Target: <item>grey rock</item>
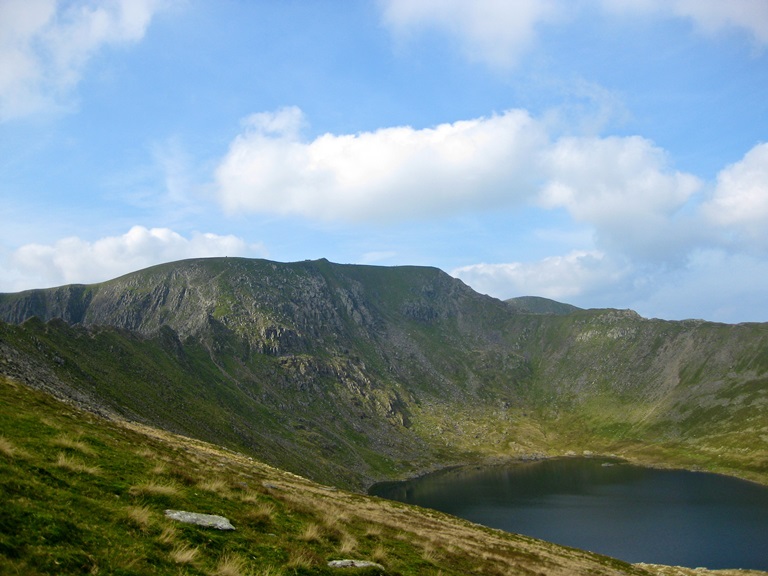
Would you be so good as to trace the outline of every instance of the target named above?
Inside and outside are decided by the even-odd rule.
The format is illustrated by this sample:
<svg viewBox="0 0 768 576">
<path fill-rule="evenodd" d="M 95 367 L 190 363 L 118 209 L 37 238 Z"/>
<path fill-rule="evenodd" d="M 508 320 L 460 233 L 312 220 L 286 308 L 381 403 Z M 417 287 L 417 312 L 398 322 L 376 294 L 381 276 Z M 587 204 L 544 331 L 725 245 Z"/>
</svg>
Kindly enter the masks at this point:
<svg viewBox="0 0 768 576">
<path fill-rule="evenodd" d="M 379 569 L 384 570 L 383 566 L 377 563 L 369 561 L 361 560 L 345 559 L 340 560 L 333 560 L 328 562 L 328 566 L 332 568 L 361 568 L 370 567 Z"/>
<path fill-rule="evenodd" d="M 194 524 L 205 527 L 208 527 L 220 530 L 235 530 L 235 528 L 228 519 L 222 516 L 198 513 L 176 510 L 165 510 L 165 515 L 170 518 L 181 522 Z"/>
</svg>

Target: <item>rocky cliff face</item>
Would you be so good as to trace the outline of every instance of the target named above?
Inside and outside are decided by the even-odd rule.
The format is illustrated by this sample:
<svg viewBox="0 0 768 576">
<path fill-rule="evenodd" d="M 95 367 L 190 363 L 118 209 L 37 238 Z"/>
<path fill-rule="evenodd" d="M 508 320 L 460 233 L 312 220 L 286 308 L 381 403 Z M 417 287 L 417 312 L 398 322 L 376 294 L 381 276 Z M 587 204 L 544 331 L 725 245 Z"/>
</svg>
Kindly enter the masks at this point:
<svg viewBox="0 0 768 576">
<path fill-rule="evenodd" d="M 0 349 L 4 350 L 0 371 L 41 383 L 43 369 L 65 388 L 100 402 L 100 407 L 240 449 L 247 449 L 298 473 L 354 485 L 485 454 L 501 456 L 599 446 L 608 449 L 658 442 L 685 451 L 728 451 L 728 465 L 760 471 L 766 464 L 751 441 L 768 433 L 768 325 L 727 326 L 708 323 L 647 320 L 630 311 L 555 308 L 558 313 L 534 313 L 480 294 L 435 268 L 334 265 L 324 260 L 282 264 L 261 260 L 226 258 L 192 260 L 158 266 L 104 283 L 0 295 Z"/>
</svg>

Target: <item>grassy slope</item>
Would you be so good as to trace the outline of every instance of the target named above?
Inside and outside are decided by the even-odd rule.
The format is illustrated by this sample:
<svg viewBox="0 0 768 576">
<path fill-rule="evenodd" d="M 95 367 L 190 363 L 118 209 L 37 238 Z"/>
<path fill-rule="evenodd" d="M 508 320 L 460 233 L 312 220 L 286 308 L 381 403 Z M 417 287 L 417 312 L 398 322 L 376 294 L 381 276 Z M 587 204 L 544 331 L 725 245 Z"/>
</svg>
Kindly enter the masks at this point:
<svg viewBox="0 0 768 576">
<path fill-rule="evenodd" d="M 560 440 L 585 450 L 593 446 L 647 462 L 705 469 L 768 483 L 768 451 L 764 440 L 768 431 L 768 324 L 727 325 L 702 322 L 672 322 L 642 319 L 626 313 L 585 312 L 553 320 L 546 337 L 550 362 L 537 375 L 540 390 L 551 390 L 560 406 L 545 403 L 548 420 L 554 428 L 567 431 Z"/>
<path fill-rule="evenodd" d="M 401 504 L 327 488 L 215 446 L 135 424 L 104 420 L 3 377 L 0 382 L 0 574 L 215 574 L 235 576 L 243 574 L 335 574 L 326 561 L 344 558 L 371 559 L 384 565 L 387 574 L 419 575 L 486 574 L 662 574 L 666 568 L 634 566 L 601 556 L 480 527 L 445 515 Z M 169 508 L 225 515 L 238 529 L 227 533 L 174 522 L 162 514 Z M 374 574 L 378 571 L 343 570 L 338 573 Z"/>
<path fill-rule="evenodd" d="M 386 434 L 392 425 L 369 418 L 363 421 L 366 428 L 352 428 L 343 413 L 347 403 L 331 394 L 333 383 L 328 382 L 325 391 L 318 390 L 328 378 L 324 376 L 306 383 L 291 380 L 284 367 L 285 359 L 259 355 L 250 365 L 229 354 L 222 354 L 215 363 L 208 350 L 193 342 L 183 347 L 167 333 L 151 339 L 109 328 L 88 330 L 54 321 L 45 325 L 34 319 L 21 326 L 0 325 L 0 356 L 0 372 L 24 380 L 33 379 L 38 386 L 50 381 L 52 389 L 67 387 L 89 394 L 86 405 L 97 404 L 118 415 L 241 450 L 298 473 L 339 485 L 361 486 L 366 478 L 386 477 L 396 466 L 385 450 L 393 451 L 418 467 L 421 460 L 431 463 L 426 448 L 419 448 L 418 438 L 405 447 L 404 440 Z M 382 451 L 375 450 L 368 435 L 379 429 L 389 445 Z"/>
<path fill-rule="evenodd" d="M 509 305 L 522 312 L 527 312 L 537 314 L 553 314 L 560 315 L 569 314 L 581 310 L 578 307 L 568 304 L 541 297 L 533 296 L 523 296 L 509 299 L 504 301 Z"/>
</svg>

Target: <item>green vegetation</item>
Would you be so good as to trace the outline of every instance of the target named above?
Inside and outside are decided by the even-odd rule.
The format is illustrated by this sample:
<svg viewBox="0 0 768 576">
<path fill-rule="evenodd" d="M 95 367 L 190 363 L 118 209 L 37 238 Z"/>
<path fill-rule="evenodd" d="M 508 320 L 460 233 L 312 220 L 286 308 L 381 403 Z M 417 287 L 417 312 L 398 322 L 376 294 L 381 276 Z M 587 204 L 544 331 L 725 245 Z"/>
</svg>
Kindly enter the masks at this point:
<svg viewBox="0 0 768 576">
<path fill-rule="evenodd" d="M 570 314 L 581 309 L 572 305 L 558 302 L 550 299 L 533 296 L 523 296 L 509 299 L 505 302 L 520 312 L 526 312 L 536 314 L 548 314 L 563 315 Z"/>
<path fill-rule="evenodd" d="M 699 321 L 673 322 L 643 319 L 631 311 L 575 309 L 542 299 L 524 298 L 508 304 L 479 294 L 434 268 L 336 265 L 324 260 L 281 264 L 260 260 L 228 258 L 194 260 L 161 265 L 100 284 L 0 295 L 0 318 L 23 325 L 0 324 L 0 372 L 103 411 L 249 453 L 271 464 L 336 486 L 361 489 L 378 480 L 408 476 L 444 465 L 535 454 L 554 455 L 586 451 L 612 453 L 649 464 L 704 468 L 768 483 L 768 456 L 762 448 L 768 429 L 768 324 L 730 326 Z"/>
<path fill-rule="evenodd" d="M 0 378 L 0 492 L 3 513 L 0 517 L 0 574 L 92 574 L 281 575 L 384 574 L 422 575 L 538 573 L 561 574 L 649 574 L 653 572 L 610 559 L 480 527 L 438 513 L 328 488 L 270 467 L 240 454 L 148 427 L 98 417 L 4 378 Z M 231 533 L 173 521 L 163 514 L 168 508 L 223 515 L 237 528 Z M 367 559 L 382 564 L 385 569 L 330 569 L 327 561 L 345 558 Z"/>
</svg>

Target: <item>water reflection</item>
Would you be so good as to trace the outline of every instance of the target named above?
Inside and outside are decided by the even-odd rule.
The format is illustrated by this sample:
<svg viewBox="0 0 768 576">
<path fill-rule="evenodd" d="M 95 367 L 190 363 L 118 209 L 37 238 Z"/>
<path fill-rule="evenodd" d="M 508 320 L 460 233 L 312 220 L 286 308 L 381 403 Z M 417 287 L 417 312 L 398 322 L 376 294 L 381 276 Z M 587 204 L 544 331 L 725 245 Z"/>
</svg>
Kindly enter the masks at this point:
<svg viewBox="0 0 768 576">
<path fill-rule="evenodd" d="M 717 568 L 747 568 L 768 570 L 768 488 L 721 476 L 680 471 L 653 470 L 601 459 L 567 458 L 502 466 L 458 468 L 439 472 L 408 482 L 377 485 L 371 490 L 373 494 L 447 512 L 481 524 L 598 552 L 630 561 Z"/>
</svg>

